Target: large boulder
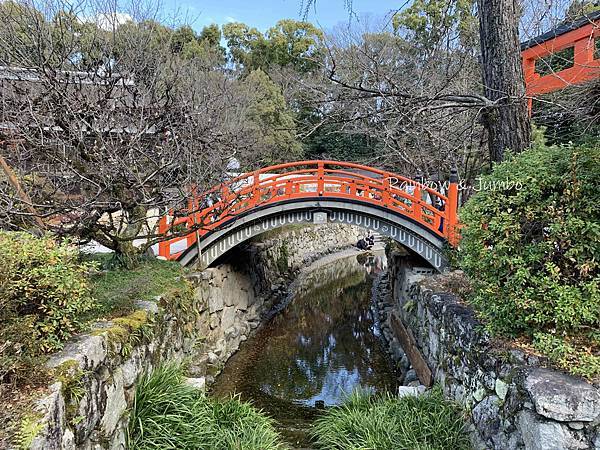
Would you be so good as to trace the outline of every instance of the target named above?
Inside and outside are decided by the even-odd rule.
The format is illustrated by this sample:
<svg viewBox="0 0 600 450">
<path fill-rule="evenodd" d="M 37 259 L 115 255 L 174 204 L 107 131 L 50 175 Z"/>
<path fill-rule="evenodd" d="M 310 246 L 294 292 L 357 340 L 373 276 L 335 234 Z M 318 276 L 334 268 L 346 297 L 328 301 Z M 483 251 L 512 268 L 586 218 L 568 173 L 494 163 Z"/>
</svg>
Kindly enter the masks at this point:
<svg viewBox="0 0 600 450">
<path fill-rule="evenodd" d="M 589 448 L 588 444 L 582 439 L 569 429 L 567 425 L 556 422 L 544 420 L 540 420 L 534 412 L 526 410 L 522 410 L 519 416 L 519 423 L 522 434 L 524 444 L 526 450 L 581 450 Z"/>
<path fill-rule="evenodd" d="M 581 379 L 552 370 L 541 368 L 534 368 L 529 371 L 525 383 L 525 388 L 530 396 L 538 414 L 557 421 L 573 421 L 592 422 L 600 417 L 600 391 L 592 385 Z"/>
</svg>

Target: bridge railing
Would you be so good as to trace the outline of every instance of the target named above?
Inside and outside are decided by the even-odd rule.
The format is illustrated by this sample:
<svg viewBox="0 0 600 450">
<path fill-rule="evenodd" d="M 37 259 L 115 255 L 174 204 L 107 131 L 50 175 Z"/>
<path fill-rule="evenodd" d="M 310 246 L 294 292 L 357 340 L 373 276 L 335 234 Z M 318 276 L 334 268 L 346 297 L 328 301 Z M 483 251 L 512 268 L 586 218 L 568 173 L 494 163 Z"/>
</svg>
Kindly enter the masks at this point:
<svg viewBox="0 0 600 450">
<path fill-rule="evenodd" d="M 159 234 L 185 234 L 159 243 L 159 255 L 175 260 L 182 251 L 215 230 L 225 226 L 233 219 L 256 208 L 297 199 L 343 199 L 373 205 L 411 219 L 434 234 L 448 240 L 452 245 L 456 244 L 456 235 L 458 195 L 456 180 L 451 180 L 445 195 L 411 179 L 389 172 L 357 164 L 332 161 L 302 161 L 268 167 L 227 180 L 202 194 L 193 196 L 186 209 L 178 214 L 172 213 L 162 218 L 159 223 Z"/>
</svg>

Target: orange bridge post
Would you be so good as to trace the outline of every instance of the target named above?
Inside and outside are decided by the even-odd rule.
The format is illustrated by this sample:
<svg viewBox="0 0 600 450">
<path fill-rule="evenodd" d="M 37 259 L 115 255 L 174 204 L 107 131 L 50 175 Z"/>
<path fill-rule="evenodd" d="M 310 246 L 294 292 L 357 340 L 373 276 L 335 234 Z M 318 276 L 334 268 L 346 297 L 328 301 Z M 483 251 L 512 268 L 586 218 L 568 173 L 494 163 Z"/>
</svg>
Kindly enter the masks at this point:
<svg viewBox="0 0 600 450">
<path fill-rule="evenodd" d="M 448 197 L 447 218 L 448 222 L 447 226 L 448 240 L 451 246 L 455 247 L 458 243 L 459 238 L 458 231 L 458 198 L 459 194 L 458 189 L 458 173 L 456 168 L 452 168 L 451 171 L 449 181 Z"/>
</svg>

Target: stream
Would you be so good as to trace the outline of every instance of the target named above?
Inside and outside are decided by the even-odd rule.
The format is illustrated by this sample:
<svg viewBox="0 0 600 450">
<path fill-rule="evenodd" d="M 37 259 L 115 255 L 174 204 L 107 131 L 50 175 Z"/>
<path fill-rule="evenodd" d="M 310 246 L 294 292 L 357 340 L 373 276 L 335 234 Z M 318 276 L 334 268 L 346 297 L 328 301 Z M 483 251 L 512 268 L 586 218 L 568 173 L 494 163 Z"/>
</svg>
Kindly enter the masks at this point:
<svg viewBox="0 0 600 450">
<path fill-rule="evenodd" d="M 314 406 L 330 406 L 340 404 L 347 394 L 358 388 L 376 392 L 397 390 L 398 375 L 381 345 L 378 327 L 370 307 L 374 280 L 385 268 L 385 258 L 382 252 L 368 255 L 351 252 L 345 255 L 330 256 L 314 263 L 302 272 L 290 288 L 289 301 L 282 311 L 262 326 L 254 336 L 242 344 L 239 351 L 228 361 L 212 388 L 212 395 L 223 398 L 238 393 L 243 400 L 248 400 L 274 419 L 283 438 L 294 448 L 311 448 L 308 429 L 321 410 Z"/>
</svg>

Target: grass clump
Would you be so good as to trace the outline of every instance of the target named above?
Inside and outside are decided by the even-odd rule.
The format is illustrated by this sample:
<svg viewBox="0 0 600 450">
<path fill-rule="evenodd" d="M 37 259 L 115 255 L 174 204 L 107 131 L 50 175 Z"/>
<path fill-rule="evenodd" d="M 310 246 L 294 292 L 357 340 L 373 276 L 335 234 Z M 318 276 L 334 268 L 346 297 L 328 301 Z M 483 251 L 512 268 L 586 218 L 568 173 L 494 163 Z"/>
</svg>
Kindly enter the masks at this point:
<svg viewBox="0 0 600 450">
<path fill-rule="evenodd" d="M 388 450 L 402 450 L 471 449 L 465 426 L 465 418 L 457 406 L 445 400 L 440 389 L 436 388 L 424 395 L 398 398 L 389 394 L 375 395 L 365 392 L 355 392 L 340 406 L 329 409 L 315 423 L 312 434 L 318 448 L 345 450 L 365 449 Z"/>
<path fill-rule="evenodd" d="M 137 386 L 134 404 L 131 414 L 128 438 L 128 448 L 142 450 L 160 449 L 227 450 L 231 449 L 262 450 L 283 449 L 279 436 L 274 428 L 272 420 L 250 405 L 235 398 L 227 400 L 220 400 L 209 398 L 196 389 L 185 384 L 180 367 L 168 365 L 159 368 L 150 375 L 143 378 Z"/>
</svg>

